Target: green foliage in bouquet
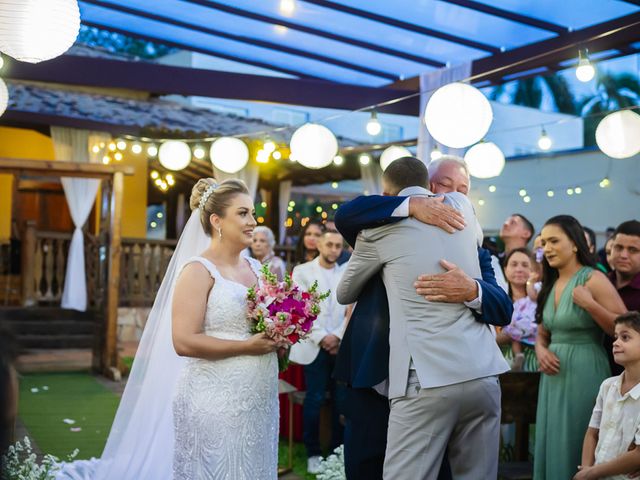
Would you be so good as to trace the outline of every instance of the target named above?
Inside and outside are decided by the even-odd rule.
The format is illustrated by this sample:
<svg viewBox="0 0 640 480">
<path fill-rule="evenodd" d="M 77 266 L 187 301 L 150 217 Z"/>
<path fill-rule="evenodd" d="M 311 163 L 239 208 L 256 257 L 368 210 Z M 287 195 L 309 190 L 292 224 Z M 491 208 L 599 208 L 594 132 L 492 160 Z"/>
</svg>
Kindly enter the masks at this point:
<svg viewBox="0 0 640 480">
<path fill-rule="evenodd" d="M 56 478 L 56 473 L 60 468 L 60 461 L 57 457 L 48 454 L 44 456 L 41 463 L 38 463 L 36 454 L 32 452 L 32 447 L 28 437 L 24 437 L 23 443 L 17 442 L 9 447 L 7 452 L 2 459 L 2 467 L 3 473 L 1 478 L 4 480 L 52 480 Z M 68 456 L 68 461 L 72 461 L 80 452 L 76 449 L 73 453 Z"/>
</svg>

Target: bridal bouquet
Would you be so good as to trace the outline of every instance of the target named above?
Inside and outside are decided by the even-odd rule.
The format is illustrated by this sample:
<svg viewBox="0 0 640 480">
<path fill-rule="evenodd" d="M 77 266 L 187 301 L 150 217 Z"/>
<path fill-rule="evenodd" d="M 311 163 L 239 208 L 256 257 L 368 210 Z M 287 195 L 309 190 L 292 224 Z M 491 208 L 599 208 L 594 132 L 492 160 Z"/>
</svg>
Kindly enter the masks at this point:
<svg viewBox="0 0 640 480">
<path fill-rule="evenodd" d="M 276 341 L 292 345 L 307 337 L 315 320 L 320 312 L 320 303 L 330 295 L 330 291 L 322 293 L 318 292 L 318 285 L 316 280 L 308 291 L 304 291 L 292 281 L 291 276 L 287 274 L 282 282 L 278 281 L 276 275 L 270 272 L 268 265 L 264 264 L 260 270 L 262 280 L 261 285 L 249 288 L 247 295 L 248 305 L 247 315 L 252 325 L 252 333 L 265 333 Z M 280 371 L 284 370 L 288 364 L 288 352 L 279 358 Z"/>
</svg>

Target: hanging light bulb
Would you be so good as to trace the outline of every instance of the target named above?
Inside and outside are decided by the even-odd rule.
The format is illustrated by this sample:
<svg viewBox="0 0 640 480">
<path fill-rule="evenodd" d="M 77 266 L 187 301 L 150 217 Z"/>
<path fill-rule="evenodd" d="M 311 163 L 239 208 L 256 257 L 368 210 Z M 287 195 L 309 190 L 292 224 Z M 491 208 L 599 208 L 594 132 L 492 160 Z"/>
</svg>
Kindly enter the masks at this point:
<svg viewBox="0 0 640 480">
<path fill-rule="evenodd" d="M 276 160 L 280 160 L 282 157 L 282 155 L 280 151 L 275 151 L 272 153 L 272 157 Z"/>
<path fill-rule="evenodd" d="M 359 160 L 360 164 L 364 165 L 368 165 L 370 163 L 371 159 L 370 155 L 364 153 L 359 156 Z"/>
<path fill-rule="evenodd" d="M 547 193 L 547 195 L 549 198 L 554 197 L 555 194 L 553 190 L 548 190 Z"/>
<path fill-rule="evenodd" d="M 544 151 L 548 151 L 551 147 L 553 143 L 551 138 L 548 136 L 546 131 L 543 126 L 541 133 L 537 143 L 539 148 Z"/>
<path fill-rule="evenodd" d="M 496 188 L 497 189 L 495 185 L 490 185 L 488 188 L 489 192 L 493 193 L 496 192 Z"/>
<path fill-rule="evenodd" d="M 382 125 L 380 123 L 377 118 L 377 114 L 375 110 L 372 110 L 370 119 L 367 123 L 366 128 L 368 134 L 372 136 L 376 136 L 380 133 L 382 129 Z"/>
<path fill-rule="evenodd" d="M 121 161 L 123 158 L 123 156 L 121 152 L 116 152 L 114 155 L 115 160 L 117 161 Z"/>
<path fill-rule="evenodd" d="M 281 0 L 280 2 L 279 9 L 282 14 L 286 16 L 292 16 L 296 9 L 296 4 L 295 0 Z"/>
<path fill-rule="evenodd" d="M 96 154 L 100 152 L 100 147 L 98 145 L 94 145 L 92 148 L 92 152 Z"/>
<path fill-rule="evenodd" d="M 150 145 L 147 149 L 147 154 L 151 157 L 155 157 L 158 153 L 158 148 L 154 145 Z"/>
<path fill-rule="evenodd" d="M 194 157 L 198 159 L 202 159 L 205 157 L 206 153 L 203 147 L 202 147 L 198 145 L 194 148 L 193 153 Z"/>
<path fill-rule="evenodd" d="M 131 149 L 134 154 L 140 154 L 142 151 L 142 147 L 140 144 L 136 143 L 135 144 L 131 146 L 133 147 Z"/>
<path fill-rule="evenodd" d="M 430 157 L 431 161 L 435 161 L 441 158 L 443 155 L 437 144 L 433 147 L 433 148 L 430 154 Z"/>
<path fill-rule="evenodd" d="M 527 191 L 524 189 L 520 189 L 519 191 L 519 195 L 522 197 L 526 196 L 527 195 Z"/>
<path fill-rule="evenodd" d="M 266 152 L 270 153 L 274 152 L 276 148 L 276 144 L 272 141 L 270 140 L 268 140 L 264 143 L 263 148 Z"/>
<path fill-rule="evenodd" d="M 607 176 L 599 183 L 600 188 L 605 188 L 609 186 L 610 186 L 610 181 Z"/>
<path fill-rule="evenodd" d="M 595 73 L 595 69 L 589 60 L 588 55 L 588 50 L 587 49 L 579 51 L 579 60 L 578 65 L 576 69 L 576 76 L 580 82 L 588 82 L 594 77 Z"/>
<path fill-rule="evenodd" d="M 126 142 L 123 140 L 118 140 L 117 144 L 116 145 L 118 150 L 125 150 L 127 146 Z"/>
<path fill-rule="evenodd" d="M 344 159 L 343 158 L 342 156 L 338 155 L 336 155 L 333 160 L 333 163 L 338 166 L 343 164 Z"/>
</svg>

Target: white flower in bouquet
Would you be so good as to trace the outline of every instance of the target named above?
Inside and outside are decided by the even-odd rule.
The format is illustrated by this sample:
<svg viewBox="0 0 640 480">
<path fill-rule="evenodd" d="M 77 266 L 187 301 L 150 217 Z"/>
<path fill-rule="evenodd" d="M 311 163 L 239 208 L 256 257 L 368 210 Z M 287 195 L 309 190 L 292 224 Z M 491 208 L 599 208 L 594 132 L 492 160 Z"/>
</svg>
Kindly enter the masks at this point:
<svg viewBox="0 0 640 480">
<path fill-rule="evenodd" d="M 320 470 L 316 477 L 319 480 L 346 480 L 346 476 L 344 462 L 344 446 L 342 445 L 334 450 L 333 454 L 322 460 L 320 464 Z"/>
</svg>

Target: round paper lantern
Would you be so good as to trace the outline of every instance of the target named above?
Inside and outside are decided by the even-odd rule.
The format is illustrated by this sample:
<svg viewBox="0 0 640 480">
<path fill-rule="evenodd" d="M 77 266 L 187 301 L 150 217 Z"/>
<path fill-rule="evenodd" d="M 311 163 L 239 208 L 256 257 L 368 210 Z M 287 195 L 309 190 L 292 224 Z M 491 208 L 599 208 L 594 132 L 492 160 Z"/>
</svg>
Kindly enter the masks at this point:
<svg viewBox="0 0 640 480">
<path fill-rule="evenodd" d="M 221 137 L 213 142 L 210 149 L 210 158 L 214 166 L 221 171 L 232 174 L 236 173 L 245 167 L 249 159 L 249 150 L 246 144 L 240 139 L 232 137 Z"/>
<path fill-rule="evenodd" d="M 640 152 L 640 116 L 634 112 L 629 110 L 625 110 L 608 114 L 598 125 L 595 134 L 597 145 L 604 153 L 610 157 L 619 159 L 631 157 Z"/>
<path fill-rule="evenodd" d="M 452 148 L 464 148 L 481 140 L 486 134 L 490 127 L 493 117 L 491 105 L 485 96 L 476 88 L 467 84 L 456 82 L 440 87 L 430 98 L 425 109 L 424 120 L 427 128 L 432 137 L 438 142 Z"/>
<path fill-rule="evenodd" d="M 304 166 L 311 169 L 318 169 L 323 168 L 331 164 L 338 151 L 338 143 L 336 138 L 328 128 L 320 124 L 307 123 L 296 130 L 293 135 L 290 142 L 290 149 L 292 154 L 297 161 Z"/>
<path fill-rule="evenodd" d="M 167 169 L 176 171 L 181 170 L 187 167 L 191 160 L 191 150 L 185 142 L 172 140 L 163 143 L 160 147 L 158 154 L 160 163 Z"/>
<path fill-rule="evenodd" d="M 0 78 L 0 117 L 6 111 L 8 104 L 9 96 L 8 89 L 4 81 Z"/>
<path fill-rule="evenodd" d="M 77 0 L 0 0 L 0 51 L 20 61 L 31 63 L 37 63 L 57 57 L 69 49 L 76 39 L 80 28 L 80 14 Z"/>
<path fill-rule="evenodd" d="M 410 151 L 406 148 L 401 146 L 391 146 L 384 150 L 380 157 L 380 166 L 383 171 L 395 160 L 399 158 L 412 155 Z"/>
<path fill-rule="evenodd" d="M 505 157 L 499 147 L 492 142 L 481 142 L 470 148 L 465 154 L 464 159 L 467 165 L 470 175 L 479 178 L 491 178 L 500 175 L 505 165 Z"/>
</svg>

